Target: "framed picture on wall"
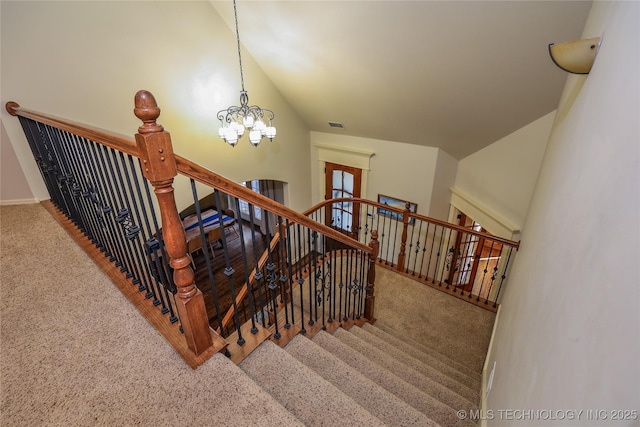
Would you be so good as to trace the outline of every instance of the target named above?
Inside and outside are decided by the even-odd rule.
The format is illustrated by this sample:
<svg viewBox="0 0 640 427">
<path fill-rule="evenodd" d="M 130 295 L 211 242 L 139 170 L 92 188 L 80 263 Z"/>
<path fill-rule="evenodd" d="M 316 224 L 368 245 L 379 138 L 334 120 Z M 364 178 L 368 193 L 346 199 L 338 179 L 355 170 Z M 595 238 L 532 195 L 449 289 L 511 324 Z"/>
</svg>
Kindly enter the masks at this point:
<svg viewBox="0 0 640 427">
<path fill-rule="evenodd" d="M 417 204 L 393 197 L 378 194 L 378 203 L 394 208 L 401 209 L 403 212 L 408 202 L 409 204 L 409 209 L 411 213 L 416 213 L 417 209 Z M 378 214 L 387 216 L 399 221 L 402 221 L 402 214 L 385 209 L 381 207 L 378 210 Z M 415 220 L 414 218 L 410 218 L 410 224 L 414 224 Z"/>
</svg>

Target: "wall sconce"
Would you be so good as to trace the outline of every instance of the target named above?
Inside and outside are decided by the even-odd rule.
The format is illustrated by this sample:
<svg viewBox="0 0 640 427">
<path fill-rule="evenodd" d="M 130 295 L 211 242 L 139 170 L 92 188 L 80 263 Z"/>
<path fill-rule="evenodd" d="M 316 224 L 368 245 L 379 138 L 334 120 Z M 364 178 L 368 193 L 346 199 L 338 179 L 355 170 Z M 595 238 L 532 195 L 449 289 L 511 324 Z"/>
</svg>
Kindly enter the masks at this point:
<svg viewBox="0 0 640 427">
<path fill-rule="evenodd" d="M 560 68 L 565 71 L 576 74 L 589 74 L 601 43 L 601 39 L 598 37 L 573 41 L 555 44 L 553 43 L 549 44 L 549 53 L 554 63 Z"/>
</svg>

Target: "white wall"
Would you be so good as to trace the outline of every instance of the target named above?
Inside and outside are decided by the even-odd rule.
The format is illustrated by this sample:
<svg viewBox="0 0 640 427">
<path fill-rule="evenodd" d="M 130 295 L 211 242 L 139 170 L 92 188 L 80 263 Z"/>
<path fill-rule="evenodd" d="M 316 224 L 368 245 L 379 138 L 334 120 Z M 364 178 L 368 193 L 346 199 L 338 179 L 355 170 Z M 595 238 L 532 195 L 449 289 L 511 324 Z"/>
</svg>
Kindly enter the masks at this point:
<svg viewBox="0 0 640 427">
<path fill-rule="evenodd" d="M 324 193 L 323 188 L 324 178 L 318 157 L 318 150 L 312 144 L 319 144 L 365 150 L 375 153 L 370 159 L 370 169 L 367 174 L 366 193 L 365 197 L 376 202 L 378 193 L 417 203 L 419 214 L 430 215 L 432 204 L 438 206 L 441 211 L 443 205 L 448 206 L 449 198 L 448 191 L 444 192 L 440 191 L 443 186 L 448 188 L 452 185 L 457 161 L 448 155 L 439 155 L 441 149 L 402 143 L 316 132 L 311 132 L 311 174 L 314 204 L 323 200 Z M 436 193 L 440 199 L 436 200 L 432 199 Z"/>
<path fill-rule="evenodd" d="M 448 214 L 450 206 L 451 194 L 450 190 L 455 180 L 459 165 L 459 161 L 442 150 L 438 150 L 434 180 L 430 208 L 428 216 L 445 221 L 448 219 Z"/>
<path fill-rule="evenodd" d="M 555 115 L 554 111 L 471 155 L 459 161 L 455 183 L 455 189 L 461 191 L 479 204 L 490 208 L 491 213 L 518 230 L 522 228 L 525 220 Z M 486 227 L 489 223 L 469 212 L 465 212 Z M 510 234 L 501 237 L 511 238 Z M 496 235 L 498 230 L 490 231 Z"/>
<path fill-rule="evenodd" d="M 310 178 L 307 168 L 309 156 L 309 134 L 306 128 L 247 52 L 243 51 L 245 85 L 252 103 L 274 110 L 278 135 L 273 142 L 267 141 L 255 149 L 245 140 L 233 149 L 217 137 L 219 123 L 214 114 L 219 110 L 239 103 L 240 82 L 235 34 L 226 25 L 209 2 L 3 2 L 1 6 L 2 56 L 1 72 L 2 105 L 11 100 L 25 107 L 133 136 L 140 122 L 132 113 L 134 95 L 141 88 L 154 93 L 162 112 L 159 121 L 171 133 L 176 152 L 234 180 L 271 179 L 287 182 L 292 208 L 300 210 L 310 206 Z M 48 197 L 17 120 L 7 114 L 2 107 L 2 121 L 35 197 L 41 199 Z M 190 204 L 190 190 L 177 190 L 178 206 Z"/>
<path fill-rule="evenodd" d="M 638 264 L 640 257 L 640 81 L 638 72 L 640 64 L 640 2 L 594 2 L 583 37 L 603 36 L 603 42 L 590 76 L 569 76 L 558 111 L 522 235 L 522 245 L 505 292 L 492 353 L 488 357 L 489 366 L 496 362 L 494 382 L 486 404 L 496 417 L 488 425 L 514 425 L 513 420 L 500 419 L 499 410 L 516 409 L 578 410 L 638 410 L 640 398 L 640 284 Z M 638 421 L 611 422 L 609 412 L 607 425 L 625 426 L 638 425 Z M 544 425 L 576 425 L 575 421 L 555 420 Z M 528 420 L 516 425 L 543 425 L 539 420 Z M 584 425 L 601 425 L 587 420 L 587 412 L 582 414 Z"/>
</svg>

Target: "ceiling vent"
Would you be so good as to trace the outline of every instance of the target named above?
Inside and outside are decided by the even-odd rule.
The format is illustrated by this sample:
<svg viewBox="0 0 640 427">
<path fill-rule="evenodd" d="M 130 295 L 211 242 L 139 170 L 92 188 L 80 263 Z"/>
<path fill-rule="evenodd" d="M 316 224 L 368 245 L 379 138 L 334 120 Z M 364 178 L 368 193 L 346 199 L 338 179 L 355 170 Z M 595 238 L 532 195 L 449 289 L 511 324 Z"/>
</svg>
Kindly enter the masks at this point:
<svg viewBox="0 0 640 427">
<path fill-rule="evenodd" d="M 342 123 L 336 122 L 328 122 L 329 126 L 332 128 L 344 129 L 344 125 Z"/>
</svg>

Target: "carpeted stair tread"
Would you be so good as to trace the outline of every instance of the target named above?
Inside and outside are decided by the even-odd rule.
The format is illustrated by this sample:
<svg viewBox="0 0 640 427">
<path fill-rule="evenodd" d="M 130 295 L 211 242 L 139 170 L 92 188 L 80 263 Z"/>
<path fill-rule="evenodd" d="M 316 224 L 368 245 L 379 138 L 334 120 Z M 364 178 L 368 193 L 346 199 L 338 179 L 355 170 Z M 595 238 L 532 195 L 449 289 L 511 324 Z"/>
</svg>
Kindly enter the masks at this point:
<svg viewBox="0 0 640 427">
<path fill-rule="evenodd" d="M 421 344 L 400 334 L 396 331 L 390 332 L 383 329 L 376 323 L 375 325 L 365 324 L 363 329 L 375 335 L 413 357 L 436 368 L 453 377 L 456 378 L 460 375 L 470 379 L 475 384 L 481 384 L 481 375 L 470 368 L 457 362 L 442 354 L 435 355 L 433 350 L 430 351 Z"/>
<path fill-rule="evenodd" d="M 467 375 L 436 359 L 425 362 L 408 353 L 401 347 L 395 344 L 390 343 L 388 338 L 380 336 L 372 332 L 373 326 L 366 324 L 361 328 L 352 328 L 350 331 L 366 341 L 376 346 L 390 355 L 417 370 L 424 373 L 444 385 L 450 388 L 448 382 L 438 381 L 438 378 L 441 374 L 458 383 L 463 385 L 471 390 L 479 392 L 481 385 L 479 381 Z M 425 359 L 429 356 L 425 354 Z"/>
<path fill-rule="evenodd" d="M 459 387 L 455 391 L 399 361 L 373 345 L 363 340 L 353 333 L 342 329 L 335 330 L 334 336 L 343 342 L 364 355 L 377 365 L 388 370 L 397 376 L 414 385 L 425 392 L 454 409 L 464 409 L 475 408 L 477 405 L 476 397 L 477 393 L 473 391 Z M 464 394 L 459 394 L 459 390 L 463 392 Z"/>
<path fill-rule="evenodd" d="M 224 415 L 224 421 L 221 425 L 263 425 L 288 427 L 293 426 L 304 426 L 301 422 L 272 396 L 252 380 L 237 366 L 222 354 L 218 353 L 211 358 L 206 364 L 206 370 L 214 374 L 216 378 L 223 379 L 223 387 L 219 387 L 215 393 L 211 395 L 212 399 L 224 403 L 228 408 Z M 204 367 L 199 370 L 204 371 Z"/>
<path fill-rule="evenodd" d="M 425 415 L 391 393 L 378 385 L 338 358 L 303 336 L 298 335 L 285 347 L 286 351 L 349 396 L 373 415 L 388 425 L 426 427 L 439 425 Z"/>
<path fill-rule="evenodd" d="M 277 400 L 307 426 L 351 425 L 384 426 L 382 422 L 359 405 L 352 399 L 271 341 L 265 341 L 239 365 L 250 377 Z"/>
<path fill-rule="evenodd" d="M 481 378 L 481 373 L 477 370 L 435 349 L 423 343 L 411 338 L 406 338 L 406 340 L 421 351 L 445 363 L 449 364 L 459 370 L 479 379 Z M 375 327 L 391 335 L 399 335 L 397 331 L 393 328 L 384 324 L 382 321 L 378 320 L 375 325 Z M 481 354 L 486 354 L 486 350 L 485 352 Z M 406 335 L 402 336 L 406 337 Z"/>
<path fill-rule="evenodd" d="M 443 426 L 452 427 L 468 427 L 476 425 L 468 420 L 459 420 L 456 414 L 456 409 L 470 409 L 468 408 L 452 408 L 387 370 L 381 368 L 359 352 L 330 334 L 321 331 L 313 337 L 312 341 L 340 359 L 377 384 L 381 386 L 427 416 L 434 421 Z"/>
</svg>

